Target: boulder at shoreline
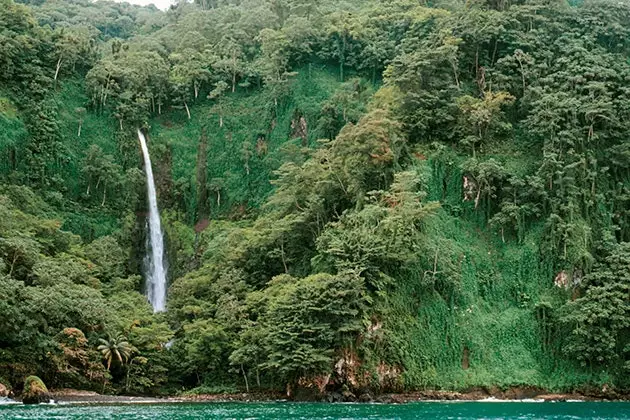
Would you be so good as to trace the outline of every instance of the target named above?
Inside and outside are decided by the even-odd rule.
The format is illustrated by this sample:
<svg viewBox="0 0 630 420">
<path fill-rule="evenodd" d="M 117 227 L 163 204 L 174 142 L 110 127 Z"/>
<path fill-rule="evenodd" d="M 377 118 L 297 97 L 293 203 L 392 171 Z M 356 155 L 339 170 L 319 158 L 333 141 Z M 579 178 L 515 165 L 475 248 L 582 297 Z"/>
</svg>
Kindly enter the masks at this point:
<svg viewBox="0 0 630 420">
<path fill-rule="evenodd" d="M 22 395 L 22 402 L 25 404 L 37 404 L 41 403 L 48 402 L 52 399 L 52 397 L 48 390 L 46 386 L 40 378 L 36 376 L 30 376 L 25 379 L 24 388 Z"/>
</svg>

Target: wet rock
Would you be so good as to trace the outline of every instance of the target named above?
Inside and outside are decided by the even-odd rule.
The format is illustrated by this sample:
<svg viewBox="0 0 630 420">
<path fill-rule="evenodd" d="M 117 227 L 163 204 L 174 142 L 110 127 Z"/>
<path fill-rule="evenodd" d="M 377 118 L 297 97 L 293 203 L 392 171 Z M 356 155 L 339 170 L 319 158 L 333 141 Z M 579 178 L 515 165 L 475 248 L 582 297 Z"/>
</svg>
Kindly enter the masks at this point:
<svg viewBox="0 0 630 420">
<path fill-rule="evenodd" d="M 376 402 L 387 404 L 395 403 L 397 402 L 393 395 L 389 394 L 381 394 L 383 395 L 379 395 L 376 399 Z"/>
<path fill-rule="evenodd" d="M 359 402 L 365 403 L 372 402 L 373 400 L 372 396 L 368 393 L 364 393 L 359 396 Z"/>
<path fill-rule="evenodd" d="M 328 394 L 328 401 L 332 403 L 333 402 L 343 402 L 343 396 L 341 393 L 337 392 L 332 392 Z"/>
</svg>

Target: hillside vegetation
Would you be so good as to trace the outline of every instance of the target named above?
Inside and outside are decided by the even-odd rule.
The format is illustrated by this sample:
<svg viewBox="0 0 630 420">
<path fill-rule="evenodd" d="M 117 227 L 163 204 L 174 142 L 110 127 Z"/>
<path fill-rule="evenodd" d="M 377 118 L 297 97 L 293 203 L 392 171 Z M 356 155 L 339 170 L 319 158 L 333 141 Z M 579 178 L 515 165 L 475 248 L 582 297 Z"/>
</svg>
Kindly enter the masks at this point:
<svg viewBox="0 0 630 420">
<path fill-rule="evenodd" d="M 0 382 L 19 390 L 28 376 L 37 375 L 51 388 L 70 387 L 126 394 L 162 394 L 275 390 L 320 392 L 339 390 L 354 392 L 528 386 L 557 391 L 606 389 L 623 392 L 630 388 L 630 4 L 609 0 L 492 0 L 419 2 L 414 0 L 204 0 L 174 5 L 167 11 L 100 1 L 66 0 L 18 3 L 0 0 Z M 148 134 L 169 261 L 167 312 L 154 315 L 143 294 L 143 261 L 146 250 L 146 187 L 136 129 Z"/>
</svg>

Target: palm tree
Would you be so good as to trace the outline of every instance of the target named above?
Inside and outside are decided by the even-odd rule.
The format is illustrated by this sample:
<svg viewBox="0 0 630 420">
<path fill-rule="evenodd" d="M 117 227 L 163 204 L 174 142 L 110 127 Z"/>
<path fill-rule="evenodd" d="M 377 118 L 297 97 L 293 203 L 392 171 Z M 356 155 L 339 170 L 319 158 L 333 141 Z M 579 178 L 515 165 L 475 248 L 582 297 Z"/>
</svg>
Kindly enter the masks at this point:
<svg viewBox="0 0 630 420">
<path fill-rule="evenodd" d="M 115 337 L 109 336 L 108 340 L 102 339 L 98 339 L 102 344 L 99 345 L 97 349 L 102 353 L 103 357 L 107 362 L 107 369 L 109 370 L 113 360 L 116 360 L 121 363 L 128 360 L 134 348 L 128 343 L 123 335 L 119 335 Z"/>
</svg>

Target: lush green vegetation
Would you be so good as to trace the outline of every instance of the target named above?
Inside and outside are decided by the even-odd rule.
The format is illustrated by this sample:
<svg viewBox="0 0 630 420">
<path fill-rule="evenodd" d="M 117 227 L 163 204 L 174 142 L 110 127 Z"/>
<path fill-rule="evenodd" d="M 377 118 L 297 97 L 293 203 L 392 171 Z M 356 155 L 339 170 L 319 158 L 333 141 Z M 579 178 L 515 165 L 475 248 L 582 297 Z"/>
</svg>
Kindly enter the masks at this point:
<svg viewBox="0 0 630 420">
<path fill-rule="evenodd" d="M 48 386 L 143 394 L 301 388 L 363 390 L 462 389 L 475 386 L 536 386 L 554 390 L 601 388 L 628 390 L 630 374 L 630 80 L 630 4 L 606 0 L 577 2 L 525 0 L 438 1 L 226 0 L 181 3 L 166 12 L 122 4 L 68 0 L 21 4 L 0 0 L 0 345 L 0 381 L 19 389 L 29 375 L 39 375 Z M 167 313 L 153 314 L 143 294 L 142 268 L 145 249 L 145 182 L 135 129 L 147 130 L 167 242 L 170 284 Z"/>
</svg>

